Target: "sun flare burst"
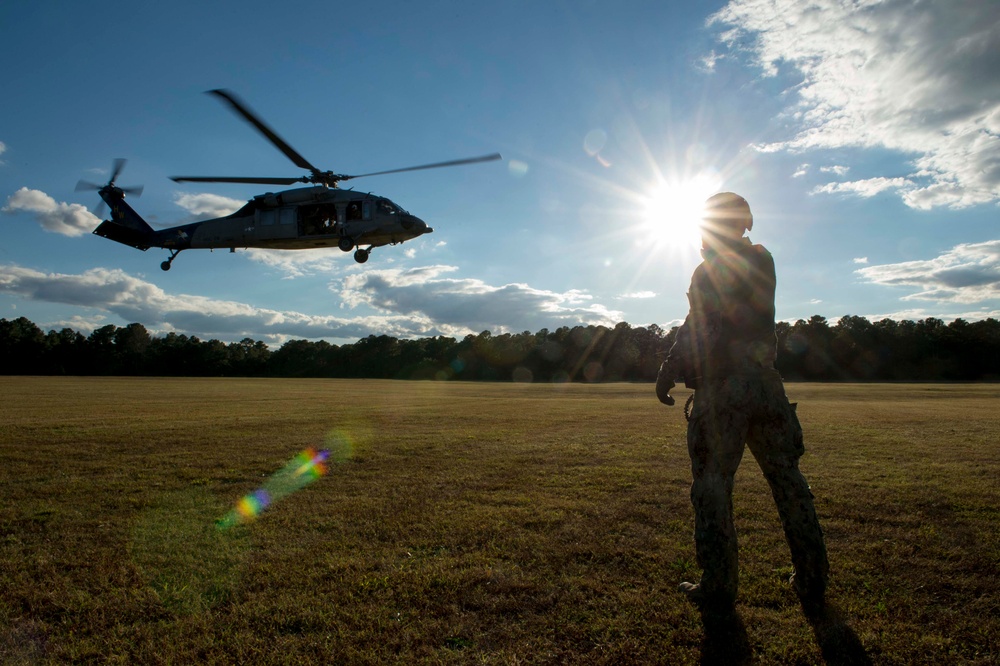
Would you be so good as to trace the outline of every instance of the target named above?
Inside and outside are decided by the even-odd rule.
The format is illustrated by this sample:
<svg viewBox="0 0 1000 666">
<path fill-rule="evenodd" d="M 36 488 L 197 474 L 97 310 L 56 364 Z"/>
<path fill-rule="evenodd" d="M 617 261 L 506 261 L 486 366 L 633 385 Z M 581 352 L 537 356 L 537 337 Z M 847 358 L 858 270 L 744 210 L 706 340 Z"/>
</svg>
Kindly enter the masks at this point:
<svg viewBox="0 0 1000 666">
<path fill-rule="evenodd" d="M 657 246 L 665 246 L 672 249 L 699 248 L 701 244 L 700 224 L 706 199 L 718 191 L 720 184 L 718 179 L 702 174 L 681 180 L 662 180 L 649 189 L 647 194 L 643 197 L 643 215 L 642 224 L 650 241 Z"/>
</svg>

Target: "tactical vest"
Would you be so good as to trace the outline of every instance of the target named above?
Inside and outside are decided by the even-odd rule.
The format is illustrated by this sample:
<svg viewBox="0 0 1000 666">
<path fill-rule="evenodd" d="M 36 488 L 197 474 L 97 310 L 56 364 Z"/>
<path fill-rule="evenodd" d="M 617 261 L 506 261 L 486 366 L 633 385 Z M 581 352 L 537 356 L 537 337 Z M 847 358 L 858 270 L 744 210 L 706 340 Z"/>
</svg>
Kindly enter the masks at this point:
<svg viewBox="0 0 1000 666">
<path fill-rule="evenodd" d="M 689 292 L 690 312 L 678 333 L 675 345 L 670 354 L 689 386 L 696 385 L 699 379 L 711 378 L 772 367 L 776 356 L 775 312 L 774 305 L 776 278 L 772 255 L 762 245 L 753 245 L 745 238 L 718 252 L 707 250 L 703 261 L 694 272 Z"/>
</svg>

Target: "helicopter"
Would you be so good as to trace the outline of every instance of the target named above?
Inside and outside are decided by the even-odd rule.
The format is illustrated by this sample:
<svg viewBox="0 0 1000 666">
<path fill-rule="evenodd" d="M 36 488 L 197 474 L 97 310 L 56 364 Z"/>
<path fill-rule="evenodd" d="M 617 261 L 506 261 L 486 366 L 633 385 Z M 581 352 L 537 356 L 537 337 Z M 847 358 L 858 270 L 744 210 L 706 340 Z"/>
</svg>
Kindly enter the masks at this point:
<svg viewBox="0 0 1000 666">
<path fill-rule="evenodd" d="M 310 173 L 299 177 L 223 177 L 175 176 L 170 178 L 176 182 L 230 183 L 289 185 L 308 182 L 311 186 L 256 195 L 233 214 L 155 231 L 125 200 L 127 194 L 141 194 L 141 188 L 120 187 L 115 183 L 125 164 L 122 158 L 114 160 L 110 180 L 103 185 L 80 181 L 76 190 L 95 190 L 111 211 L 111 219 L 105 220 L 92 232 L 97 235 L 145 251 L 151 247 L 167 249 L 171 254 L 159 267 L 167 272 L 178 254 L 187 249 L 261 248 L 293 250 L 336 246 L 345 253 L 354 250 L 354 259 L 359 263 L 366 263 L 373 248 L 402 243 L 433 231 L 425 222 L 385 197 L 338 187 L 338 183 L 356 178 L 477 163 L 502 159 L 500 153 L 357 175 L 339 174 L 318 169 L 290 146 L 231 91 L 216 89 L 207 92 L 224 101 L 295 164 Z"/>
</svg>

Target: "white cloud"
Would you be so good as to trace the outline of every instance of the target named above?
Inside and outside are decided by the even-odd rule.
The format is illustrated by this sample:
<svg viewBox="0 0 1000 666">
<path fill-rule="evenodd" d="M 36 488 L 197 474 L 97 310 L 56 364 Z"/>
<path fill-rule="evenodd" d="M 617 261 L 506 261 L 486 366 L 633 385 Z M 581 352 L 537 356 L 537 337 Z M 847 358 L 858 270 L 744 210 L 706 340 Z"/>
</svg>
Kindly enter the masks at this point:
<svg viewBox="0 0 1000 666">
<path fill-rule="evenodd" d="M 810 167 L 809 163 L 805 163 L 800 165 L 797 169 L 792 175 L 793 178 L 797 178 L 802 177 L 808 174 Z"/>
<path fill-rule="evenodd" d="M 473 278 L 450 278 L 445 275 L 455 271 L 455 267 L 438 265 L 411 269 L 374 270 L 347 276 L 338 287 L 341 298 L 350 307 L 364 305 L 380 311 L 418 318 L 452 335 L 489 330 L 499 333 L 588 324 L 614 325 L 621 320 L 621 313 L 592 302 L 592 295 L 576 290 L 560 293 L 537 289 L 517 283 L 495 287 Z"/>
<path fill-rule="evenodd" d="M 193 215 L 200 216 L 222 217 L 231 214 L 243 206 L 247 202 L 209 193 L 194 194 L 182 193 L 175 193 L 174 202 L 179 206 L 183 208 Z"/>
<path fill-rule="evenodd" d="M 640 291 L 623 294 L 618 298 L 625 299 L 645 299 L 654 298 L 657 296 L 656 292 L 650 291 Z"/>
<path fill-rule="evenodd" d="M 831 166 L 820 167 L 820 172 L 825 173 L 831 173 L 835 175 L 841 176 L 846 174 L 851 168 L 847 166 L 835 165 Z"/>
<path fill-rule="evenodd" d="M 286 278 L 293 278 L 320 273 L 336 272 L 346 266 L 354 266 L 354 260 L 336 247 L 294 250 L 275 250 L 252 248 L 246 250 L 247 258 L 284 273 Z"/>
<path fill-rule="evenodd" d="M 936 318 L 948 323 L 960 319 L 968 321 L 981 321 L 989 318 L 1000 319 L 1000 309 L 986 309 L 944 314 L 921 308 L 908 308 L 888 313 L 882 313 L 859 315 L 872 322 L 876 322 L 886 319 L 898 321 L 908 320 L 913 321 L 920 321 L 929 318 Z M 830 323 L 838 322 L 840 318 L 831 318 Z"/>
<path fill-rule="evenodd" d="M 80 204 L 59 203 L 43 192 L 22 187 L 9 197 L 2 211 L 9 214 L 28 213 L 47 231 L 73 237 L 90 233 L 101 221 Z"/>
<path fill-rule="evenodd" d="M 913 157 L 914 172 L 905 179 L 885 178 L 910 207 L 926 209 L 938 206 L 963 207 L 1000 200 L 1000 47 L 1000 4 L 987 0 L 758 0 L 733 0 L 709 19 L 709 24 L 727 27 L 719 37 L 733 49 L 746 49 L 768 77 L 790 67 L 801 81 L 795 88 L 798 102 L 787 114 L 795 135 L 790 139 L 760 146 L 765 151 L 852 147 L 889 149 Z M 862 194 L 871 190 L 861 187 L 851 190 L 824 189 L 819 191 L 851 191 Z"/>
<path fill-rule="evenodd" d="M 5 152 L 7 147 L 5 143 L 1 141 L 0 142 L 0 155 L 1 155 Z M 0 161 L 0 165 L 3 165 L 4 163 L 1 159 Z"/>
<path fill-rule="evenodd" d="M 849 193 L 865 198 L 869 198 L 887 190 L 898 190 L 910 188 L 914 183 L 904 178 L 890 178 L 879 177 L 871 179 L 847 182 L 831 183 L 814 188 L 810 193 Z"/>
<path fill-rule="evenodd" d="M 60 330 L 64 328 L 69 328 L 86 336 L 98 328 L 107 325 L 107 317 L 103 315 L 96 315 L 88 317 L 78 315 L 74 315 L 67 320 L 55 321 L 50 323 L 46 328 Z"/>
<path fill-rule="evenodd" d="M 486 330 L 497 333 L 586 324 L 616 325 L 622 314 L 594 303 L 591 295 L 578 291 L 555 293 L 517 284 L 494 287 L 478 280 L 445 278 L 454 267 L 431 266 L 406 270 L 388 269 L 350 274 L 330 287 L 353 309 L 363 305 L 377 312 L 350 317 L 314 315 L 256 307 L 248 304 L 187 294 L 170 294 L 156 285 L 117 269 L 96 268 L 77 274 L 45 272 L 10 264 L 0 266 L 0 291 L 34 301 L 57 303 L 95 310 L 74 315 L 81 328 L 93 328 L 107 313 L 127 322 L 140 322 L 152 330 L 169 330 L 233 342 L 248 337 L 274 344 L 293 338 L 356 340 L 373 334 L 407 338 L 436 335 L 461 336 Z"/>
<path fill-rule="evenodd" d="M 47 273 L 15 265 L 0 265 L 0 293 L 8 293 L 32 300 L 73 305 L 112 314 L 127 322 L 140 322 L 151 329 L 172 330 L 202 337 L 234 341 L 247 337 L 272 343 L 279 343 L 292 338 L 358 339 L 373 333 L 405 337 L 438 333 L 426 323 L 415 317 L 399 316 L 365 316 L 342 318 L 260 308 L 242 303 L 186 294 L 170 294 L 155 285 L 117 269 L 94 268 L 79 274 Z M 93 315 L 87 314 L 86 321 L 94 321 Z"/>
<path fill-rule="evenodd" d="M 720 60 L 721 56 L 713 50 L 710 53 L 704 56 L 697 62 L 698 66 L 702 71 L 711 72 L 715 70 L 717 62 Z"/>
<path fill-rule="evenodd" d="M 859 257 L 853 259 L 853 263 L 858 264 L 867 264 L 869 261 L 868 257 Z"/>
<path fill-rule="evenodd" d="M 865 267 L 857 270 L 857 274 L 871 283 L 887 286 L 911 287 L 919 290 L 906 296 L 901 300 L 924 300 L 965 304 L 978 303 L 1000 299 L 1000 239 L 976 244 L 961 244 L 933 259 Z"/>
</svg>

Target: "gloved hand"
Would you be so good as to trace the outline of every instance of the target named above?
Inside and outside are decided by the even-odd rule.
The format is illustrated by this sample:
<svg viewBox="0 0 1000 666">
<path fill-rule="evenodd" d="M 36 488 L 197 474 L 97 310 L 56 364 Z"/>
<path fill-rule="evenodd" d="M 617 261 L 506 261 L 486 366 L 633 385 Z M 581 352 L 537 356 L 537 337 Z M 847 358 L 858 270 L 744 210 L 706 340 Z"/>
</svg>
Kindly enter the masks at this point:
<svg viewBox="0 0 1000 666">
<path fill-rule="evenodd" d="M 675 400 L 670 394 L 670 390 L 675 387 L 674 377 L 674 373 L 666 361 L 661 364 L 656 381 L 656 395 L 660 402 L 671 407 L 675 404 Z"/>
</svg>

